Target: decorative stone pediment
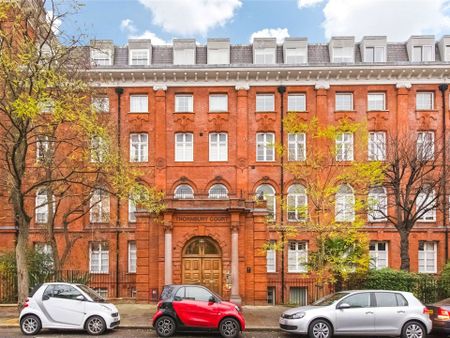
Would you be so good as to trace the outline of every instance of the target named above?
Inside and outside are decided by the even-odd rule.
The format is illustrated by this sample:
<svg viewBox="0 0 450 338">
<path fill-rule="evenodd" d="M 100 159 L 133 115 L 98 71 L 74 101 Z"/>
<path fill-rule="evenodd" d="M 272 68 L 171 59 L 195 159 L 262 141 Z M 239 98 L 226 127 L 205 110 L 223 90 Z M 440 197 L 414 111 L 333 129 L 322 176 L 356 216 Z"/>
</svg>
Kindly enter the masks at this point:
<svg viewBox="0 0 450 338">
<path fill-rule="evenodd" d="M 368 117 L 369 127 L 375 129 L 381 130 L 382 129 L 386 129 L 387 127 L 388 117 L 388 113 L 386 112 L 378 112 L 374 113 L 368 113 Z"/>
<path fill-rule="evenodd" d="M 208 120 L 210 124 L 210 130 L 219 131 L 226 131 L 228 128 L 228 121 L 229 119 L 228 114 L 214 114 L 209 117 Z"/>
<path fill-rule="evenodd" d="M 416 118 L 418 122 L 418 125 L 420 129 L 435 129 L 437 120 L 436 114 L 435 112 L 431 112 L 425 111 L 427 112 L 416 112 Z"/>
</svg>

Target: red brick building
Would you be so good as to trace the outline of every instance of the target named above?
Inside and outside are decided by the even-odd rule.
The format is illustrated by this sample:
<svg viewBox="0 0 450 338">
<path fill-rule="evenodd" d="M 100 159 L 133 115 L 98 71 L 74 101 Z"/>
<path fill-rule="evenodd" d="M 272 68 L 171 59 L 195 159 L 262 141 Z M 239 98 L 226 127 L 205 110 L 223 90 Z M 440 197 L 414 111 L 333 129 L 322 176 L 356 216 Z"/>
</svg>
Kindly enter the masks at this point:
<svg viewBox="0 0 450 338">
<path fill-rule="evenodd" d="M 286 171 L 283 176 L 281 159 L 271 145 L 282 140 L 294 150 L 286 160 L 302 160 L 305 147 L 314 147 L 314 141 L 305 136 L 293 136 L 281 133 L 282 117 L 287 112 L 295 112 L 306 122 L 316 116 L 321 123 L 332 124 L 344 117 L 366 124 L 369 131 L 385 137 L 404 128 L 410 133 L 421 133 L 433 141 L 441 138 L 444 128 L 443 115 L 448 125 L 449 91 L 439 85 L 447 83 L 450 71 L 450 37 L 445 36 L 437 43 L 432 36 L 413 36 L 405 43 L 388 43 L 385 37 L 366 37 L 357 44 L 352 37 L 335 37 L 327 44 L 309 44 L 306 39 L 288 38 L 280 46 L 271 38 L 257 38 L 251 46 L 231 45 L 227 39 L 209 39 L 206 46 L 197 46 L 194 40 L 174 40 L 172 46 L 153 46 L 149 40 L 130 40 L 127 47 L 116 47 L 109 41 L 94 41 L 90 50 L 93 66 L 86 75 L 93 85 L 102 89 L 104 94 L 92 99 L 106 118 L 115 123 L 123 152 L 144 174 L 142 182 L 156 187 L 165 193 L 167 208 L 159 218 L 136 210 L 133 203 L 118 205 L 114 199 L 98 194 L 100 203 L 70 229 L 81 236 L 73 249 L 68 268 L 108 275 L 126 274 L 127 281 L 109 287 L 109 296 L 135 296 L 141 301 L 155 300 L 165 283 L 202 283 L 227 298 L 250 304 L 272 303 L 281 299 L 280 279 L 285 279 L 285 301 L 304 302 L 314 291 L 303 263 L 314 244 L 314 234 L 299 231 L 283 253 L 265 252 L 262 247 L 267 241 L 276 239 L 277 233 L 271 230 L 267 217 L 279 223 L 298 222 L 295 214 L 289 215 L 280 205 L 281 197 L 302 198 L 303 190 Z M 437 211 L 415 226 L 410 239 L 411 271 L 439 273 L 448 258 L 448 221 Z M 371 241 L 370 251 L 376 267 L 400 268 L 399 235 L 386 221 L 368 219 L 365 229 Z M 0 248 L 13 248 L 14 225 L 6 203 L 0 205 Z M 268 211 L 255 201 L 255 195 L 265 196 Z M 40 216 L 45 222 L 45 210 L 36 210 L 36 222 Z M 39 244 L 43 240 L 36 231 L 32 241 Z M 353 147 L 353 137 L 348 144 Z"/>
</svg>

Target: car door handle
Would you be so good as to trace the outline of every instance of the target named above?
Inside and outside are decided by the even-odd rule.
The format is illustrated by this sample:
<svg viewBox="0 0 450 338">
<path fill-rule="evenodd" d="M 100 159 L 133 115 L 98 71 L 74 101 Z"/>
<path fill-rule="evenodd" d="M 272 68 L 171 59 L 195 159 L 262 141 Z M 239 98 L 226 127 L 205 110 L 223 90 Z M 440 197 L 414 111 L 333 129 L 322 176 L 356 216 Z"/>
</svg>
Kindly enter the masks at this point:
<svg viewBox="0 0 450 338">
<path fill-rule="evenodd" d="M 400 314 L 401 313 L 403 313 L 404 315 L 405 311 L 404 310 L 400 310 L 396 312 Z"/>
<path fill-rule="evenodd" d="M 373 314 L 373 312 L 372 311 L 369 311 L 365 312 L 365 314 Z"/>
</svg>

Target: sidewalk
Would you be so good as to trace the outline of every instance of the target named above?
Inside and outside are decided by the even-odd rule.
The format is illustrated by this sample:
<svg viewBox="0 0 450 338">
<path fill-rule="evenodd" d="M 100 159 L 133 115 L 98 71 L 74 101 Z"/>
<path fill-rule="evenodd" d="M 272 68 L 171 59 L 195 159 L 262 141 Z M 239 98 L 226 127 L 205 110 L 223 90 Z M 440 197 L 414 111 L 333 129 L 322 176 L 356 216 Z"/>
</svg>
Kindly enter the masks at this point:
<svg viewBox="0 0 450 338">
<path fill-rule="evenodd" d="M 280 315 L 287 307 L 279 306 L 243 306 L 243 311 L 246 321 L 246 327 L 250 330 L 278 330 L 278 319 Z M 156 310 L 156 305 L 152 304 L 116 304 L 119 310 L 121 317 L 121 328 L 151 328 L 151 319 Z M 11 327 L 18 327 L 18 314 L 16 306 L 0 306 L 0 328 Z"/>
</svg>

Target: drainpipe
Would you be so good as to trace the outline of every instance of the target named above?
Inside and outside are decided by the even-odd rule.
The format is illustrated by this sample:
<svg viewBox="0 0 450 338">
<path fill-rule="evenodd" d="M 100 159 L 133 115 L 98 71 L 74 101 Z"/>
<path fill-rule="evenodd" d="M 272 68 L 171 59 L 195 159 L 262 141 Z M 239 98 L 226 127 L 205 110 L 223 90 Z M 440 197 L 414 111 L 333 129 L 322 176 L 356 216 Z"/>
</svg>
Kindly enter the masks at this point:
<svg viewBox="0 0 450 338">
<path fill-rule="evenodd" d="M 115 232 L 116 236 L 116 243 L 115 247 L 116 255 L 116 298 L 119 298 L 119 285 L 120 281 L 119 276 L 119 235 L 120 227 L 121 203 L 120 198 L 117 198 L 117 205 L 116 228 Z M 118 110 L 117 125 L 117 137 L 118 157 L 120 163 L 121 157 L 121 96 L 125 90 L 121 87 L 116 87 L 115 92 L 117 95 Z"/>
<path fill-rule="evenodd" d="M 443 148 L 442 155 L 443 161 L 442 168 L 443 172 L 442 177 L 442 184 L 443 204 L 442 202 L 443 210 L 442 214 L 443 216 L 443 226 L 445 230 L 445 262 L 447 263 L 449 256 L 449 241 L 448 236 L 449 232 L 447 220 L 447 191 L 446 187 L 447 177 L 447 159 L 446 150 L 447 146 L 446 135 L 446 92 L 448 88 L 448 84 L 440 84 L 439 89 L 442 95 L 442 120 L 443 142 Z"/>
<path fill-rule="evenodd" d="M 281 97 L 280 127 L 281 141 L 281 146 L 282 152 L 280 156 L 280 163 L 281 161 L 280 170 L 280 192 L 282 204 L 284 201 L 284 154 L 283 156 L 284 148 L 284 94 L 286 90 L 285 86 L 280 85 L 277 89 Z M 285 302 L 285 241 L 284 218 L 284 211 L 282 207 L 281 209 L 280 218 L 282 242 L 281 249 L 281 299 L 283 305 Z"/>
</svg>

